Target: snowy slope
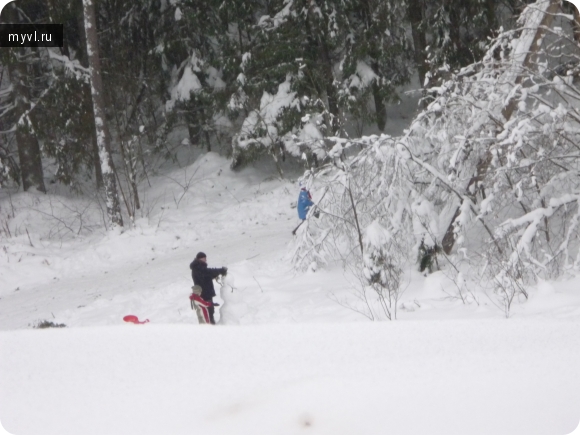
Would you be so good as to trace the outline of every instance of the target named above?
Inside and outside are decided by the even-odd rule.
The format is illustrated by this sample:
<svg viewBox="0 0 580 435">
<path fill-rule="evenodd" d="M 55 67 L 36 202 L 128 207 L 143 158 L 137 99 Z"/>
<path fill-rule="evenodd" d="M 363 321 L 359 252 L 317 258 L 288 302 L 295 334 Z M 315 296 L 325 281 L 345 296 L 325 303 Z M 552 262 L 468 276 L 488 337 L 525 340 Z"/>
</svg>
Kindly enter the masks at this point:
<svg viewBox="0 0 580 435">
<path fill-rule="evenodd" d="M 45 240 L 51 221 L 42 214 L 28 216 L 28 222 L 18 222 L 18 227 L 37 228 L 46 235 L 30 233 L 32 248 L 26 233 L 7 242 L 0 285 L 0 309 L 4 314 L 0 320 L 0 329 L 21 328 L 42 319 L 56 320 L 71 326 L 115 324 L 124 309 L 138 309 L 142 315 L 153 316 L 157 322 L 191 322 L 191 313 L 178 308 L 189 308 L 187 297 L 191 283 L 189 264 L 199 250 L 207 253 L 210 266 L 217 267 L 243 261 L 248 258 L 262 259 L 281 252 L 292 237 L 290 232 L 296 219 L 290 206 L 292 199 L 286 183 L 270 179 L 268 174 L 253 174 L 237 177 L 229 171 L 227 161 L 214 154 L 208 154 L 188 168 L 177 170 L 160 178 L 158 186 L 145 192 L 145 206 L 149 215 L 137 220 L 133 229 L 129 229 L 122 234 L 98 234 L 63 242 L 58 239 Z M 113 305 L 121 310 L 105 315 L 100 309 L 108 310 Z M 44 196 L 38 196 L 37 200 L 48 201 Z M 37 222 L 44 216 L 48 223 Z M 186 192 L 182 186 L 192 183 Z"/>
<path fill-rule="evenodd" d="M 101 210 L 92 202 L 63 194 L 57 197 L 24 193 L 0 198 L 0 222 L 9 225 L 10 236 L 2 232 L 0 259 L 0 422 L 14 434 L 159 434 L 290 434 L 308 432 L 319 434 L 384 433 L 472 434 L 564 434 L 572 431 L 580 419 L 580 376 L 577 361 L 580 356 L 580 278 L 554 283 L 543 282 L 530 290 L 530 301 L 518 303 L 508 321 L 486 294 L 467 304 L 451 296 L 452 284 L 441 271 L 424 278 L 410 264 L 397 322 L 370 322 L 356 311 L 355 281 L 339 267 L 301 274 L 293 271 L 289 257 L 293 241 L 291 231 L 298 222 L 295 207 L 297 183 L 276 178 L 273 166 L 250 168 L 233 175 L 226 160 L 210 152 L 189 166 L 164 173 L 141 188 L 145 204 L 133 227 L 120 234 L 100 230 Z M 198 251 L 206 252 L 210 267 L 228 266 L 230 272 L 220 297 L 222 326 L 200 328 L 189 306 L 190 274 L 188 266 Z M 29 328 L 41 319 L 66 324 L 68 328 L 47 330 Z M 141 327 L 121 322 L 127 313 L 152 321 Z"/>
<path fill-rule="evenodd" d="M 566 434 L 576 428 L 580 397 L 579 334 L 575 322 L 486 321 L 477 321 L 246 326 L 201 327 L 190 325 L 161 325 L 97 327 L 1 333 L 0 386 L 0 406 L 4 428 L 15 434 L 65 435 L 70 434 L 290 434 L 309 433 L 335 435 L 348 434 Z"/>
</svg>

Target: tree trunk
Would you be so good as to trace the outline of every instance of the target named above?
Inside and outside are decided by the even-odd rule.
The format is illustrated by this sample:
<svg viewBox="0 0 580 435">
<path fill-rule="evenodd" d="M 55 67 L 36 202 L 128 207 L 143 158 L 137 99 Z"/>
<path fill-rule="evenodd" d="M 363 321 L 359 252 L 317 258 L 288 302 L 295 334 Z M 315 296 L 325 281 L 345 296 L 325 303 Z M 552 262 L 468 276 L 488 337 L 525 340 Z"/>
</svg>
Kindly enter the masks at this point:
<svg viewBox="0 0 580 435">
<path fill-rule="evenodd" d="M 379 82 L 378 84 L 376 79 L 372 84 L 373 98 L 375 105 L 375 113 L 377 126 L 380 131 L 384 131 L 386 125 L 387 119 L 387 115 L 386 106 L 381 92 Z M 373 62 L 371 66 L 375 74 L 379 75 L 379 66 L 377 62 Z"/>
<path fill-rule="evenodd" d="M 112 228 L 117 227 L 122 227 L 123 223 L 112 157 L 109 132 L 106 123 L 104 108 L 102 79 L 100 61 L 98 49 L 98 42 L 95 11 L 93 0 L 83 0 L 83 9 L 86 37 L 87 54 L 90 72 L 91 90 L 95 123 L 95 130 L 102 174 L 105 191 L 107 212 Z"/>
<path fill-rule="evenodd" d="M 26 115 L 16 127 L 16 136 L 22 181 L 24 191 L 28 191 L 31 188 L 35 188 L 39 191 L 46 193 L 43 176 L 43 171 L 40 147 L 38 141 L 31 128 L 29 119 Z"/>
<path fill-rule="evenodd" d="M 411 26 L 414 49 L 414 57 L 419 77 L 420 87 L 424 87 L 426 74 L 428 72 L 428 68 L 425 51 L 427 46 L 425 31 L 421 27 L 423 19 L 423 10 L 424 6 L 422 0 L 410 0 L 408 8 L 408 13 Z"/>
<path fill-rule="evenodd" d="M 319 52 L 321 57 L 323 74 L 325 82 L 325 88 L 329 111 L 331 115 L 329 127 L 331 128 L 330 134 L 340 136 L 340 121 L 339 114 L 338 97 L 334 83 L 334 76 L 332 68 L 332 61 L 326 41 L 323 40 L 324 36 L 320 34 L 320 38 L 318 42 L 319 46 Z"/>
<path fill-rule="evenodd" d="M 570 2 L 568 4 L 572 10 L 574 19 L 573 20 L 573 36 L 576 43 L 580 43 L 580 13 L 578 9 L 574 4 Z"/>
<path fill-rule="evenodd" d="M 42 192 L 46 192 L 43 175 L 43 170 L 41 156 L 41 152 L 38 140 L 34 133 L 29 115 L 28 114 L 31 108 L 30 102 L 31 100 L 29 73 L 27 64 L 24 56 L 33 49 L 25 48 L 13 48 L 16 58 L 16 62 L 8 64 L 11 83 L 14 89 L 14 103 L 17 122 L 15 135 L 18 152 L 21 178 L 24 191 L 34 188 Z M 6 18 L 9 22 L 16 23 L 20 22 L 17 11 L 12 5 L 6 7 Z"/>
<path fill-rule="evenodd" d="M 387 120 L 387 116 L 386 107 L 382 96 L 380 92 L 380 87 L 376 81 L 372 84 L 373 92 L 373 97 L 375 105 L 375 113 L 377 126 L 380 131 L 384 131 L 386 124 Z"/>
<path fill-rule="evenodd" d="M 316 13 L 314 12 L 315 2 L 310 0 L 306 23 L 308 38 L 308 43 L 315 49 L 318 54 L 319 58 L 318 66 L 322 83 L 315 85 L 317 92 L 322 100 L 326 100 L 329 114 L 325 116 L 325 122 L 330 130 L 326 134 L 333 135 L 340 135 L 340 125 L 338 99 L 338 95 L 334 83 L 334 76 L 332 66 L 332 60 L 330 50 L 326 41 L 326 34 L 320 27 L 315 17 Z"/>
<path fill-rule="evenodd" d="M 448 26 L 449 34 L 449 38 L 451 42 L 452 53 L 456 56 L 463 60 L 463 56 L 465 53 L 465 48 L 461 37 L 462 31 L 461 26 L 460 11 L 458 6 L 452 1 L 448 1 L 446 6 L 444 9 L 446 10 L 449 20 Z M 463 65 L 463 61 L 461 64 Z"/>
<path fill-rule="evenodd" d="M 503 78 L 500 82 L 517 85 L 522 81 L 522 70 L 529 69 L 536 54 L 540 47 L 537 42 L 545 35 L 545 29 L 551 25 L 554 15 L 560 10 L 560 2 L 555 0 L 539 1 L 535 3 L 536 10 L 529 14 L 518 40 L 514 41 L 514 52 L 512 56 L 513 66 L 505 72 Z M 464 195 L 473 198 L 474 194 L 470 193 L 476 191 L 477 183 L 483 180 L 487 173 L 492 160 L 491 150 L 487 149 L 485 154 L 477 163 L 476 172 L 467 184 Z M 455 222 L 460 213 L 460 207 L 458 206 L 442 240 L 442 246 L 445 253 L 450 254 L 455 242 L 455 235 L 454 230 Z M 501 110 L 501 114 L 506 122 L 510 119 L 518 103 L 512 98 L 505 107 Z"/>
<path fill-rule="evenodd" d="M 84 14 L 77 14 L 77 25 L 80 39 L 79 48 L 77 55 L 79 62 L 83 67 L 88 68 L 89 64 L 88 57 L 86 52 L 87 44 L 86 34 L 84 22 Z M 92 161 L 94 167 L 96 184 L 97 189 L 102 189 L 104 185 L 103 176 L 101 169 L 99 154 L 99 150 L 95 133 L 96 130 L 93 124 L 91 127 L 91 145 L 93 158 Z M 93 119 L 95 118 L 93 112 Z"/>
<path fill-rule="evenodd" d="M 10 69 L 11 82 L 14 87 L 15 101 L 17 119 L 16 132 L 16 141 L 18 150 L 20 171 L 24 191 L 34 188 L 42 192 L 46 192 L 43 176 L 43 171 L 40 147 L 32 128 L 31 122 L 27 114 L 30 109 L 30 96 L 29 87 L 26 82 L 27 74 L 27 66 L 20 58 Z"/>
</svg>

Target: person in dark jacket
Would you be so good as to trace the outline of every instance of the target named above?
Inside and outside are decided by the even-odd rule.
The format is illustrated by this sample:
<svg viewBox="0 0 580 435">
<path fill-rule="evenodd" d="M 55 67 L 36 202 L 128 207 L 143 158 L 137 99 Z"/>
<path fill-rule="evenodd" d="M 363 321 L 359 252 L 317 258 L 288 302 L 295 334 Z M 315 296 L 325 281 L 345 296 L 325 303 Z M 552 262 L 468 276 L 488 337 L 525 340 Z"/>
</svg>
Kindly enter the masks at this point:
<svg viewBox="0 0 580 435">
<path fill-rule="evenodd" d="M 214 315 L 214 307 L 218 304 L 213 303 L 213 299 L 216 295 L 213 283 L 213 279 L 217 278 L 218 276 L 227 274 L 227 267 L 217 268 L 209 268 L 207 265 L 207 258 L 205 253 L 199 252 L 196 256 L 195 260 L 190 264 L 190 268 L 192 271 L 192 276 L 194 284 L 200 286 L 202 290 L 201 297 L 204 301 L 210 302 L 213 305 L 208 308 L 211 325 L 215 324 Z"/>
</svg>

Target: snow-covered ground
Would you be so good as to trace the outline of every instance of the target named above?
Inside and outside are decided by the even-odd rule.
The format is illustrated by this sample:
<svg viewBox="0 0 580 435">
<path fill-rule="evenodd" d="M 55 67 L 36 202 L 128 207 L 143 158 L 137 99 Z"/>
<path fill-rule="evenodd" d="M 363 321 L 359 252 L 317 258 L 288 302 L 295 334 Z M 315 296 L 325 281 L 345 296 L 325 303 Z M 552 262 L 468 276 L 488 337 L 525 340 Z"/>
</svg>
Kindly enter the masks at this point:
<svg viewBox="0 0 580 435">
<path fill-rule="evenodd" d="M 272 165 L 231 173 L 227 160 L 211 153 L 200 156 L 192 165 L 167 171 L 141 186 L 143 205 L 132 227 L 121 233 L 103 233 L 102 210 L 96 202 L 67 195 L 17 194 L 0 196 L 0 420 L 5 429 L 14 434 L 300 434 L 565 434 L 574 431 L 580 419 L 580 277 L 558 282 L 543 282 L 529 290 L 530 300 L 517 303 L 508 319 L 485 293 L 466 304 L 454 296 L 452 284 L 441 271 L 424 278 L 410 264 L 396 322 L 372 322 L 357 312 L 356 281 L 338 266 L 307 273 L 293 271 L 290 259 L 293 243 L 291 231 L 298 223 L 294 204 L 298 191 L 296 180 L 279 180 Z M 229 266 L 228 280 L 217 299 L 222 303 L 219 326 L 199 326 L 189 304 L 191 280 L 189 265 L 198 251 L 206 252 L 210 267 Z M 59 329 L 33 329 L 42 319 L 67 326 Z M 129 313 L 151 321 L 143 326 L 121 321 Z"/>
</svg>

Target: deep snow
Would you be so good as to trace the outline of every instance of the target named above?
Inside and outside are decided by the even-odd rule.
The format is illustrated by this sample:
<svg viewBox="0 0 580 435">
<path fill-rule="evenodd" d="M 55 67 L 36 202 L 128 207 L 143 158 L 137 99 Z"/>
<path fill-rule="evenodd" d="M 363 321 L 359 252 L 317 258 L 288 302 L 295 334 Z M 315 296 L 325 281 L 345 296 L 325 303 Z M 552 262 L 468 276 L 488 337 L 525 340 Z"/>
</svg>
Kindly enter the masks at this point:
<svg viewBox="0 0 580 435">
<path fill-rule="evenodd" d="M 0 404 L 3 426 L 15 434 L 243 434 L 438 434 L 563 434 L 571 432 L 577 424 L 580 383 L 580 369 L 577 363 L 579 339 L 576 322 L 471 320 L 459 321 L 274 325 L 206 327 L 182 325 L 109 326 L 36 331 L 25 330 L 0 334 L 1 357 Z"/>
<path fill-rule="evenodd" d="M 345 305 L 356 306 L 355 281 L 338 266 L 301 274 L 291 268 L 292 230 L 298 222 L 294 205 L 298 192 L 297 180 L 278 180 L 273 165 L 252 167 L 235 174 L 228 169 L 228 161 L 211 152 L 179 169 L 167 170 L 141 186 L 144 205 L 133 226 L 118 234 L 101 231 L 102 211 L 96 202 L 61 193 L 55 196 L 27 193 L 0 196 L 0 221 L 11 233 L 2 232 L 0 259 L 0 419 L 5 428 L 15 434 L 267 434 L 313 433 L 318 434 L 564 434 L 572 432 L 580 420 L 580 279 L 572 277 L 560 282 L 542 282 L 530 290 L 530 300 L 515 305 L 509 320 L 485 293 L 466 304 L 453 296 L 453 285 L 441 271 L 424 278 L 410 264 L 396 322 L 372 322 Z M 188 300 L 191 283 L 189 264 L 199 250 L 207 253 L 210 267 L 229 266 L 228 280 L 218 299 L 222 303 L 220 326 L 199 326 Z M 41 319 L 66 324 L 67 328 L 44 330 L 31 328 Z M 122 322 L 127 313 L 151 322 L 138 326 Z"/>
</svg>

